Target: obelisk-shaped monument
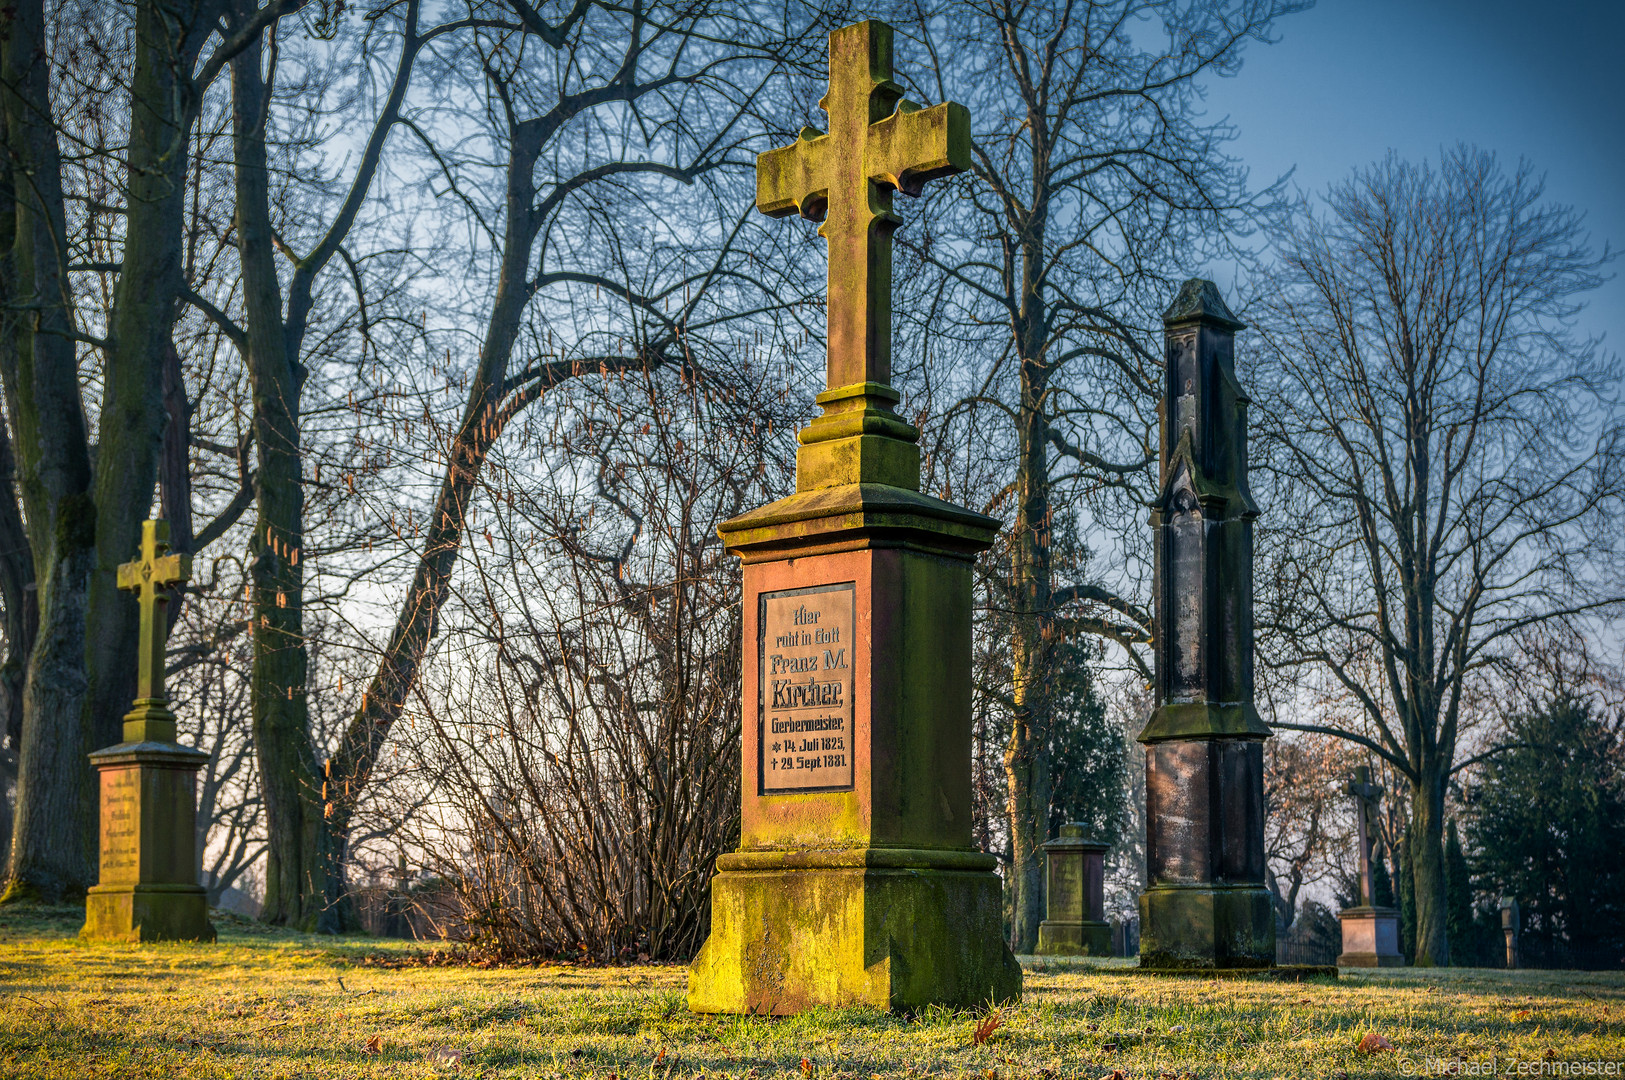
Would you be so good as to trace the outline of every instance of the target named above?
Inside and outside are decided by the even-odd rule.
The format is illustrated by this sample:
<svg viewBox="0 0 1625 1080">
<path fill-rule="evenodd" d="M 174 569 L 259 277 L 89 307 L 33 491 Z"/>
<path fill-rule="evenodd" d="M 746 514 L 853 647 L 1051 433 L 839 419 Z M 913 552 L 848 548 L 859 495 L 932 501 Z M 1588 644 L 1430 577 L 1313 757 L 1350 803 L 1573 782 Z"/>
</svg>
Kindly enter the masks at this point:
<svg viewBox="0 0 1625 1080">
<path fill-rule="evenodd" d="M 1155 547 L 1155 709 L 1138 739 L 1146 745 L 1148 889 L 1140 896 L 1142 968 L 1267 968 L 1275 963 L 1275 921 L 1265 877 L 1262 743 L 1270 735 L 1253 702 L 1252 536 L 1257 511 L 1247 486 L 1246 397 L 1234 373 L 1234 336 L 1242 328 L 1210 281 L 1190 280 L 1165 314 L 1165 379 L 1160 430 L 1160 494 L 1151 516 Z"/>
<path fill-rule="evenodd" d="M 144 521 L 140 559 L 119 566 L 118 587 L 138 594 L 140 635 L 136 698 L 133 710 L 124 717 L 123 742 L 89 755 L 100 776 L 100 882 L 89 889 L 82 937 L 94 940 L 138 941 L 189 940 L 215 941 L 216 932 L 209 920 L 207 894 L 199 884 L 199 854 L 197 850 L 195 774 L 209 756 L 176 742 L 176 721 L 164 689 L 168 588 L 189 579 L 190 555 L 168 553 L 168 522 Z"/>
<path fill-rule="evenodd" d="M 892 31 L 882 23 L 865 21 L 830 35 L 829 134 L 804 127 L 796 143 L 758 157 L 758 206 L 764 213 L 820 219 L 829 254 L 827 389 L 816 397 L 824 412 L 800 433 L 795 495 L 724 523 L 718 531 L 744 565 L 741 849 L 719 858 L 712 885 L 711 934 L 690 969 L 688 1005 L 703 1012 L 793 1013 L 817 1004 L 909 1009 L 933 1003 L 971 1007 L 1019 997 L 1022 977 L 1002 933 L 1002 887 L 994 857 L 974 849 L 971 828 L 971 649 L 972 561 L 995 538 L 996 520 L 920 493 L 918 432 L 892 410 L 900 396 L 890 386 L 891 233 L 899 224 L 892 193 L 918 194 L 924 182 L 966 169 L 970 160 L 968 114 L 953 102 L 923 109 L 904 100 L 891 77 Z"/>
</svg>

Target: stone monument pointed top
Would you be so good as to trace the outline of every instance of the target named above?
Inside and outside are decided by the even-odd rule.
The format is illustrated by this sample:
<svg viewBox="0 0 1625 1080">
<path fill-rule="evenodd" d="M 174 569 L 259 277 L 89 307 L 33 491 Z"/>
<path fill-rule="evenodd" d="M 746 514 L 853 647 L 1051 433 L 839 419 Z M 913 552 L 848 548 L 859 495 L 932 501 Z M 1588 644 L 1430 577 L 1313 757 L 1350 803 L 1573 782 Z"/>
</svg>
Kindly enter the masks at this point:
<svg viewBox="0 0 1625 1080">
<path fill-rule="evenodd" d="M 1163 315 L 1164 324 L 1169 327 L 1192 322 L 1203 322 L 1234 331 L 1245 329 L 1245 324 L 1238 320 L 1225 303 L 1215 283 L 1209 280 L 1192 278 L 1186 281 L 1172 303 Z"/>
</svg>

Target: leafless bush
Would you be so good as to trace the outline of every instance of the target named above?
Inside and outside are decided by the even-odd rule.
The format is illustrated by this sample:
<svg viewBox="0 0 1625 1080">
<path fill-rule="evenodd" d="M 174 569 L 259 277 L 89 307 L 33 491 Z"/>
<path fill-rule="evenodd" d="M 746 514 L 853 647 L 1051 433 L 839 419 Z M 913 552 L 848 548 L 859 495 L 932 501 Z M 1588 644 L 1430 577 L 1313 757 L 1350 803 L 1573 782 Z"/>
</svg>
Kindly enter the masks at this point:
<svg viewBox="0 0 1625 1080">
<path fill-rule="evenodd" d="M 402 746 L 417 768 L 378 796 L 398 804 L 405 784 L 428 792 L 423 810 L 406 831 L 428 873 L 452 884 L 461 909 L 453 935 L 510 958 L 560 955 L 681 957 L 704 938 L 711 864 L 737 840 L 741 596 L 737 564 L 720 546 L 715 525 L 783 490 L 790 470 L 780 451 L 802 397 L 776 372 L 772 389 L 736 359 L 736 372 L 713 383 L 665 369 L 563 390 L 530 417 L 517 454 L 489 470 L 471 545 L 437 658 L 414 693 Z"/>
</svg>

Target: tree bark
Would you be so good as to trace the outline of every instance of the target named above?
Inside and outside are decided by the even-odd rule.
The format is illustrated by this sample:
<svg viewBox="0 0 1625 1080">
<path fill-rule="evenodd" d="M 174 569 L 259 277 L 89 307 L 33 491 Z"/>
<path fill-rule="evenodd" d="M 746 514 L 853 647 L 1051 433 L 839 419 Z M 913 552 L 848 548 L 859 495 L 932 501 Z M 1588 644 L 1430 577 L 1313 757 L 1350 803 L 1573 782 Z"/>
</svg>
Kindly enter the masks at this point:
<svg viewBox="0 0 1625 1080">
<path fill-rule="evenodd" d="M 1407 846 L 1411 864 L 1414 893 L 1416 939 L 1413 965 L 1419 967 L 1449 966 L 1451 962 L 1446 919 L 1446 898 L 1443 845 L 1445 784 L 1437 763 L 1421 770 L 1421 783 L 1411 783 L 1412 820 Z"/>
<path fill-rule="evenodd" d="M 337 857 L 322 819 L 322 775 L 308 727 L 306 688 L 308 661 L 302 618 L 303 489 L 299 421 L 304 371 L 288 347 L 275 262 L 265 130 L 270 101 L 263 70 L 263 36 L 257 37 L 231 61 L 237 238 L 242 270 L 247 358 L 254 406 L 253 427 L 258 468 L 255 485 L 258 520 L 251 542 L 252 732 L 259 758 L 268 837 L 264 920 L 329 933 L 340 929 L 329 874 Z M 238 18 L 252 17 L 254 5 L 238 0 Z"/>
<path fill-rule="evenodd" d="M 151 510 L 166 422 L 164 385 L 173 325 L 184 280 L 182 261 L 188 138 L 196 106 L 190 74 L 212 26 L 213 0 L 192 3 L 182 8 L 149 0 L 136 8 L 123 264 L 131 270 L 120 274 L 113 299 L 104 394 L 99 417 L 95 497 L 97 509 L 96 562 L 89 589 L 86 663 L 88 684 L 85 722 L 99 747 L 122 741 L 122 716 L 130 709 L 135 689 L 137 608 L 133 598 L 117 589 L 117 566 L 130 560 L 139 547 L 141 524 Z"/>
<path fill-rule="evenodd" d="M 39 590 L 40 625 L 25 678 L 17 803 L 5 898 L 37 896 L 54 901 L 80 894 L 95 880 L 96 792 L 87 754 L 97 748 L 83 720 L 86 685 L 84 662 L 86 600 L 96 527 L 84 414 L 80 398 L 65 257 L 67 247 L 60 165 L 52 114 L 43 0 L 22 0 L 0 14 L 4 38 L 1 81 L 12 173 L 29 179 L 14 186 L 16 232 L 11 254 L 15 345 L 7 359 L 7 397 L 13 404 L 19 474 Z"/>
</svg>

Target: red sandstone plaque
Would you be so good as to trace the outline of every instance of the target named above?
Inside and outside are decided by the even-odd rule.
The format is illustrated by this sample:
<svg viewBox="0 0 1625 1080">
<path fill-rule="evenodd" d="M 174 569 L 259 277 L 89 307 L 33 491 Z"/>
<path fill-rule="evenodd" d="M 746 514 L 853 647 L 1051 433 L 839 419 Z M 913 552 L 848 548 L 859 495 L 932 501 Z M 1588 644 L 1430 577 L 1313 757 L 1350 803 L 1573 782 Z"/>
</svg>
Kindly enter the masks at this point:
<svg viewBox="0 0 1625 1080">
<path fill-rule="evenodd" d="M 762 795 L 795 792 L 850 790 L 853 786 L 853 730 L 855 583 L 851 582 L 759 594 L 758 792 Z"/>
</svg>

